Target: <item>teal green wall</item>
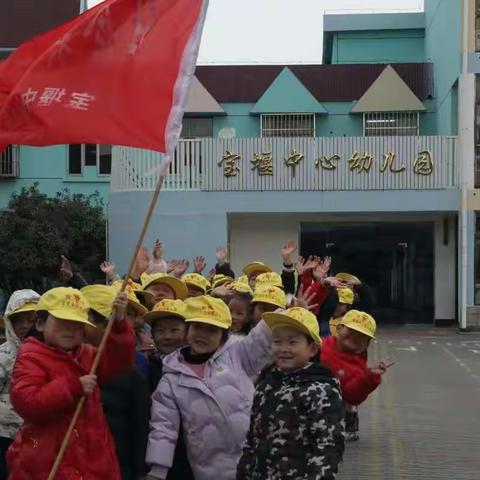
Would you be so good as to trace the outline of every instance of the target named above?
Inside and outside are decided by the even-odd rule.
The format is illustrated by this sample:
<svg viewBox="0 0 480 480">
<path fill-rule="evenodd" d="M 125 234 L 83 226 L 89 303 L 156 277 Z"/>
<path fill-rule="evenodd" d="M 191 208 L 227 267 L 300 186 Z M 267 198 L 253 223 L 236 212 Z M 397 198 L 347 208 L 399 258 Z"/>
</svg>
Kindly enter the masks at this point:
<svg viewBox="0 0 480 480">
<path fill-rule="evenodd" d="M 334 34 L 333 41 L 332 64 L 373 63 L 425 62 L 424 31 L 419 29 L 413 29 L 411 30 L 394 30 L 338 32 Z"/>
<path fill-rule="evenodd" d="M 19 193 L 22 187 L 29 187 L 38 181 L 40 191 L 50 196 L 54 196 L 58 192 L 67 188 L 73 193 L 81 193 L 88 196 L 98 191 L 106 203 L 108 201 L 110 176 L 97 176 L 97 167 L 84 167 L 83 175 L 69 176 L 67 167 L 68 163 L 68 147 L 64 145 L 49 147 L 20 147 L 20 168 L 19 177 L 15 179 L 0 179 L 0 208 L 5 208 L 10 200 L 12 193 Z"/>
<path fill-rule="evenodd" d="M 456 109 L 458 105 L 457 94 L 454 86 L 459 76 L 461 64 L 461 0 L 425 0 L 426 29 L 425 34 L 425 47 L 426 61 L 433 63 L 434 78 L 435 80 L 436 122 L 437 134 L 455 135 L 458 130 Z"/>
<path fill-rule="evenodd" d="M 222 103 L 221 105 L 227 115 L 214 118 L 214 136 L 217 137 L 220 130 L 227 127 L 235 128 L 237 137 L 243 137 L 247 138 L 260 136 L 260 116 L 252 115 L 250 113 L 255 104 L 251 103 L 247 104 L 233 103 Z"/>
<path fill-rule="evenodd" d="M 349 113 L 353 106 L 353 102 L 324 102 L 323 104 L 329 115 L 319 115 L 316 119 L 316 131 L 317 136 L 363 136 L 363 124 L 362 115 L 353 115 Z"/>
</svg>

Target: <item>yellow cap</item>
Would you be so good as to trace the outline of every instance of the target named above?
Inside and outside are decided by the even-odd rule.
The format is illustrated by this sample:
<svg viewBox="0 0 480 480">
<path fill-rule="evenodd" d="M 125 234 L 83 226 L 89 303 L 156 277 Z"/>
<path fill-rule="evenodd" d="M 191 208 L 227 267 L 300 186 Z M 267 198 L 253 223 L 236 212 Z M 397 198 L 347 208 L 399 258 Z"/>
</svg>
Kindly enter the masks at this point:
<svg viewBox="0 0 480 480">
<path fill-rule="evenodd" d="M 186 316 L 186 322 L 197 322 L 212 325 L 227 330 L 231 327 L 232 321 L 231 314 L 229 308 L 222 300 L 208 296 L 200 296 L 198 297 L 190 298 L 185 301 L 187 307 Z"/>
<path fill-rule="evenodd" d="M 279 288 L 274 286 L 266 285 L 262 285 L 255 289 L 254 293 L 253 302 L 259 302 L 271 304 L 280 308 L 285 308 L 287 303 L 285 292 Z"/>
<path fill-rule="evenodd" d="M 212 289 L 214 289 L 223 285 L 225 285 L 233 282 L 234 280 L 232 277 L 221 274 L 218 274 L 213 277 L 212 282 Z"/>
<path fill-rule="evenodd" d="M 89 285 L 80 290 L 90 305 L 90 308 L 106 318 L 110 316 L 112 312 L 112 305 L 115 299 L 117 292 L 112 286 L 97 284 Z"/>
<path fill-rule="evenodd" d="M 241 283 L 249 284 L 248 283 L 248 279 L 247 275 L 243 275 L 239 277 L 237 281 Z"/>
<path fill-rule="evenodd" d="M 129 278 L 125 289 L 125 293 L 127 294 L 129 308 L 130 307 L 135 310 L 137 314 L 142 316 L 148 312 L 147 308 L 141 304 L 136 294 L 141 286 L 130 279 Z M 116 281 L 111 286 L 116 290 L 117 294 L 119 290 L 120 291 L 123 281 Z M 152 298 L 153 298 L 153 294 L 149 294 Z M 143 293 L 148 293 L 147 291 Z"/>
<path fill-rule="evenodd" d="M 376 323 L 372 316 L 364 312 L 356 310 L 351 310 L 342 317 L 340 324 L 357 331 L 375 340 Z"/>
<path fill-rule="evenodd" d="M 210 287 L 211 287 L 210 283 L 203 275 L 196 273 L 192 273 L 183 275 L 182 280 L 187 286 L 189 285 L 201 289 L 205 294 Z"/>
<path fill-rule="evenodd" d="M 253 295 L 253 291 L 249 285 L 247 284 L 249 283 L 245 283 L 238 281 L 233 281 L 228 287 L 237 293 L 247 293 L 251 295 Z"/>
<path fill-rule="evenodd" d="M 275 286 L 281 288 L 283 288 L 283 282 L 281 277 L 278 273 L 274 272 L 268 272 L 260 274 L 256 277 L 255 284 L 255 288 L 259 287 L 261 285 L 270 285 Z"/>
<path fill-rule="evenodd" d="M 361 281 L 354 275 L 347 273 L 342 272 L 335 275 L 336 276 L 334 277 L 343 282 L 352 284 L 353 285 L 357 284 L 361 284 Z"/>
<path fill-rule="evenodd" d="M 349 288 L 341 287 L 343 288 L 337 288 L 338 297 L 339 299 L 339 303 L 350 305 L 352 305 L 354 301 L 354 296 L 353 291 Z"/>
<path fill-rule="evenodd" d="M 142 287 L 142 293 L 150 286 L 154 284 L 164 284 L 170 287 L 174 292 L 176 299 L 184 300 L 188 295 L 188 291 L 186 285 L 180 280 L 173 276 L 167 274 L 161 273 L 155 273 L 151 275 L 144 273 L 141 275 Z"/>
<path fill-rule="evenodd" d="M 10 318 L 15 315 L 22 313 L 36 311 L 37 309 L 37 305 L 39 305 L 35 302 L 28 302 L 30 303 L 26 303 L 22 306 L 12 312 L 8 315 L 9 317 Z"/>
<path fill-rule="evenodd" d="M 263 318 L 267 324 L 273 331 L 277 328 L 287 326 L 301 331 L 306 334 L 316 342 L 321 345 L 322 341 L 320 335 L 319 327 L 317 319 L 315 315 L 306 309 L 299 307 L 293 307 L 281 313 L 272 312 L 263 314 Z"/>
<path fill-rule="evenodd" d="M 178 300 L 164 299 L 156 304 L 153 308 L 152 311 L 144 315 L 144 320 L 150 323 L 156 319 L 168 317 L 176 317 L 185 320 L 186 309 L 186 305 L 182 300 Z"/>
<path fill-rule="evenodd" d="M 80 322 L 94 327 L 95 325 L 88 321 L 88 313 L 90 306 L 83 294 L 79 290 L 68 287 L 58 287 L 50 290 L 41 296 L 37 305 L 37 311 L 46 311 L 51 315 L 59 319 Z"/>
<path fill-rule="evenodd" d="M 248 277 L 254 273 L 258 272 L 260 273 L 271 272 L 272 270 L 271 268 L 262 262 L 255 261 L 248 264 L 243 268 L 243 273 Z"/>
</svg>

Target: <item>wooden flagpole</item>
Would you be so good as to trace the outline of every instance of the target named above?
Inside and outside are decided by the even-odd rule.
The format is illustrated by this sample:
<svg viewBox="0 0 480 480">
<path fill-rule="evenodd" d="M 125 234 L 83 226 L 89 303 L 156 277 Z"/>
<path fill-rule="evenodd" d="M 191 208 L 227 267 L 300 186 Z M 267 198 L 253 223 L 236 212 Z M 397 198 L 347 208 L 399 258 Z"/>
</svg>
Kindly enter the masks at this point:
<svg viewBox="0 0 480 480">
<path fill-rule="evenodd" d="M 124 292 L 135 264 L 137 255 L 142 245 L 152 216 L 155 209 L 168 167 L 170 164 L 170 157 L 168 156 L 167 160 L 162 167 L 158 181 L 148 210 L 130 263 L 128 271 L 122 283 L 120 292 Z M 61 446 L 47 480 L 54 480 L 58 469 L 62 461 L 73 431 L 84 404 L 86 397 L 82 396 L 77 405 L 75 411 L 63 440 Z M 112 329 L 115 317 L 115 311 L 110 317 L 90 371 L 91 376 L 95 374 L 97 369 L 103 352 L 110 333 Z"/>
</svg>

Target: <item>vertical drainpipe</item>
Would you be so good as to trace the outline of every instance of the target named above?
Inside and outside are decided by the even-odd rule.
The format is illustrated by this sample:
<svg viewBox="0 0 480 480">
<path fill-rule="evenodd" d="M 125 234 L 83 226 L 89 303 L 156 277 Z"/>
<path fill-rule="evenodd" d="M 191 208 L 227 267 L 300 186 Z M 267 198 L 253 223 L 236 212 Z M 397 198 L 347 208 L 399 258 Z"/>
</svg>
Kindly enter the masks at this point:
<svg viewBox="0 0 480 480">
<path fill-rule="evenodd" d="M 460 100 L 458 105 L 459 111 L 459 158 L 461 186 L 461 194 L 459 230 L 459 283 L 460 287 L 459 308 L 459 328 L 464 331 L 467 327 L 467 310 L 469 281 L 468 272 L 468 219 L 469 215 L 468 204 L 468 193 L 474 186 L 475 153 L 474 148 L 474 128 L 475 116 L 474 112 L 475 98 L 475 76 L 468 73 L 469 39 L 471 33 L 471 18 L 469 14 L 474 12 L 472 6 L 475 0 L 462 0 L 462 54 L 461 73 L 459 79 L 459 94 Z"/>
</svg>

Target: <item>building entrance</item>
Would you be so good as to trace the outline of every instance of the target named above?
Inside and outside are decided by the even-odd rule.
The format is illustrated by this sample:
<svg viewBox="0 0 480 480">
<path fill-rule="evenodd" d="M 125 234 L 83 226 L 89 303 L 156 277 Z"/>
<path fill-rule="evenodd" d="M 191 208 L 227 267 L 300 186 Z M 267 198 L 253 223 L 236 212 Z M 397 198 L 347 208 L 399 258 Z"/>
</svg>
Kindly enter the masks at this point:
<svg viewBox="0 0 480 480">
<path fill-rule="evenodd" d="M 434 319 L 434 238 L 433 223 L 376 222 L 378 223 L 318 224 L 305 223 L 301 225 L 300 251 L 302 256 L 315 255 L 332 257 L 332 269 L 333 273 L 346 272 L 354 274 L 371 287 L 375 298 L 375 308 L 373 313 L 380 324 L 423 323 L 432 323 Z"/>
</svg>

